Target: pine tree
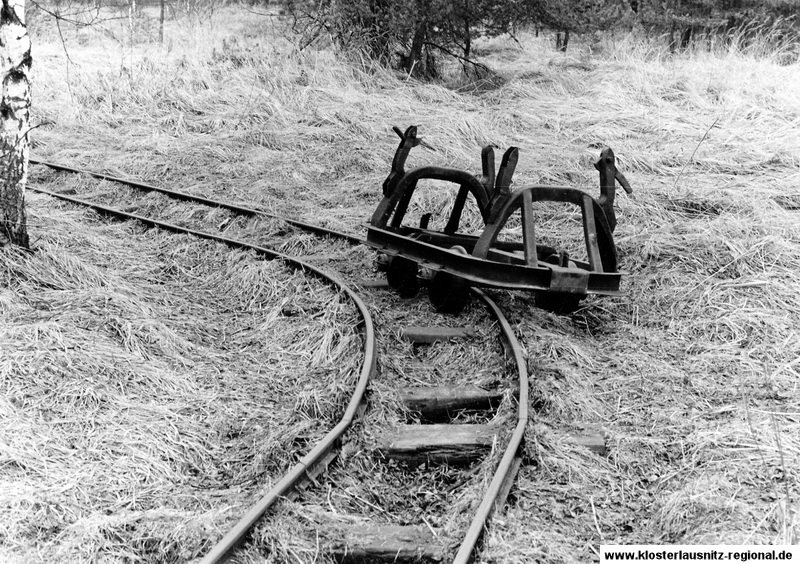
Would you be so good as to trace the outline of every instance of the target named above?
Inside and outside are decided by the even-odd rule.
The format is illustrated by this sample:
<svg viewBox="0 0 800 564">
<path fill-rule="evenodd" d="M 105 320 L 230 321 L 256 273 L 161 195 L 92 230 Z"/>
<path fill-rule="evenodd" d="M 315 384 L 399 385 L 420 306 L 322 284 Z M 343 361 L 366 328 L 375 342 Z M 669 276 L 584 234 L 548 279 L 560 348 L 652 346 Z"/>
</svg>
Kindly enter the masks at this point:
<svg viewBox="0 0 800 564">
<path fill-rule="evenodd" d="M 556 47 L 563 51 L 567 50 L 570 34 L 579 34 L 588 33 L 600 30 L 612 29 L 630 15 L 632 9 L 627 0 L 528 0 L 527 5 L 537 24 L 545 26 L 557 31 L 557 42 Z"/>
<path fill-rule="evenodd" d="M 639 19 L 646 28 L 660 32 L 669 32 L 671 39 L 671 47 L 685 48 L 698 35 L 718 35 L 733 31 L 743 31 L 750 30 L 755 32 L 776 26 L 787 31 L 798 24 L 797 0 L 637 0 Z"/>
</svg>

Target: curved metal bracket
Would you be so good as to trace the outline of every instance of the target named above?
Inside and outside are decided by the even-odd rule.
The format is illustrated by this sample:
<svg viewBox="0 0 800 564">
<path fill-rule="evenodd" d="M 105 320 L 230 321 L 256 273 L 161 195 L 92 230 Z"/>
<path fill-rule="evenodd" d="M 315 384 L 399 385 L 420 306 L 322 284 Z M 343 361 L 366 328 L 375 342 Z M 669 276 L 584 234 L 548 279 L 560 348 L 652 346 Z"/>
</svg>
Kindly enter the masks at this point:
<svg viewBox="0 0 800 564">
<path fill-rule="evenodd" d="M 371 219 L 371 224 L 377 226 L 385 226 L 394 212 L 391 225 L 397 228 L 405 215 L 412 196 L 417 186 L 417 182 L 422 179 L 431 179 L 447 181 L 460 185 L 460 193 L 464 191 L 464 199 L 467 193 L 472 193 L 476 200 L 479 209 L 485 221 L 488 216 L 489 195 L 487 194 L 483 185 L 476 177 L 464 171 L 439 167 L 429 166 L 414 169 L 405 173 L 394 182 L 392 189 L 381 201 Z"/>
<path fill-rule="evenodd" d="M 523 238 L 523 247 L 526 263 L 531 266 L 536 265 L 538 258 L 533 216 L 533 201 L 549 201 L 571 203 L 580 207 L 582 213 L 586 248 L 591 271 L 613 273 L 617 271 L 617 255 L 607 218 L 598 201 L 580 190 L 566 187 L 540 186 L 529 186 L 517 189 L 499 203 L 498 207 L 492 211 L 491 217 L 471 254 L 479 258 L 487 258 L 490 250 L 495 244 L 502 229 L 511 215 L 519 209 L 522 214 Z"/>
</svg>

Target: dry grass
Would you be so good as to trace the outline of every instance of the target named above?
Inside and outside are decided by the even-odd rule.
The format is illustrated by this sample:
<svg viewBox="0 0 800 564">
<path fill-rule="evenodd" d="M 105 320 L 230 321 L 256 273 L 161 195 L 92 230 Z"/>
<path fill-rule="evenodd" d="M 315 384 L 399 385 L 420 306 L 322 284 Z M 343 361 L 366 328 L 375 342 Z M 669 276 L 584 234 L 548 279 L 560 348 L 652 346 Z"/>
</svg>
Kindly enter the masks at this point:
<svg viewBox="0 0 800 564">
<path fill-rule="evenodd" d="M 418 84 L 369 65 L 344 61 L 329 51 L 297 51 L 270 20 L 231 7 L 208 22 L 171 22 L 165 45 L 125 42 L 125 29 L 66 31 L 69 64 L 54 30 L 40 20 L 35 37 L 35 119 L 52 122 L 36 129 L 34 154 L 237 200 L 357 233 L 373 210 L 396 143 L 389 126 L 415 124 L 435 150 L 415 149 L 408 165 L 441 164 L 478 171 L 481 144 L 521 147 L 517 181 L 578 185 L 596 193 L 593 163 L 602 145 L 612 145 L 636 194 L 618 198 L 617 244 L 626 278 L 626 298 L 588 301 L 584 311 L 560 318 L 534 309 L 530 296 L 506 295 L 531 362 L 534 413 L 516 498 L 489 536 L 484 558 L 499 562 L 591 562 L 601 542 L 798 543 L 800 421 L 798 343 L 800 244 L 796 206 L 800 168 L 800 68 L 782 53 L 721 48 L 668 56 L 656 46 L 627 38 L 575 46 L 567 55 L 553 52 L 543 38 L 522 36 L 522 48 L 505 38 L 484 42 L 478 51 L 504 80 L 500 87 L 469 94 L 438 84 Z M 291 440 L 261 441 L 261 433 L 282 437 L 267 423 L 241 424 L 259 417 L 251 395 L 273 401 L 277 392 L 296 399 L 303 388 L 296 371 L 277 381 L 212 370 L 233 353 L 210 342 L 252 304 L 266 301 L 243 334 L 231 333 L 247 374 L 262 374 L 270 365 L 252 349 L 255 336 L 273 330 L 284 295 L 288 273 L 254 262 L 237 281 L 213 272 L 206 260 L 250 261 L 246 258 L 161 234 L 131 247 L 128 227 L 96 224 L 38 198 L 30 198 L 32 239 L 43 251 L 32 257 L 5 251 L 2 293 L 3 461 L 2 558 L 28 560 L 182 560 L 232 515 L 220 513 L 248 494 L 224 489 L 225 479 L 265 481 L 295 451 Z M 213 294 L 214 315 L 192 303 L 165 304 L 159 269 L 176 262 L 191 291 L 222 283 L 230 292 Z M 565 434 L 585 424 L 605 427 L 612 455 L 602 460 L 570 443 Z M 296 540 L 288 514 L 314 521 L 304 507 L 282 507 L 263 542 L 290 548 Z M 280 355 L 308 361 L 316 348 L 286 343 Z M 428 192 L 418 202 L 427 209 L 441 209 L 449 196 Z M 387 417 L 394 413 L 388 381 L 377 388 Z M 301 412 L 316 413 L 315 389 L 297 403 Z M 558 232 L 570 220 L 555 213 L 541 218 Z M 332 296 L 314 286 L 311 299 L 297 289 L 293 299 L 327 300 Z M 297 561 L 315 559 L 315 539 L 308 540 Z M 388 370 L 423 376 L 388 359 Z M 198 365 L 198 347 L 211 356 Z M 212 488 L 199 480 L 220 475 Z M 312 244 L 299 237 L 290 249 Z M 312 379 L 318 387 L 340 380 Z M 337 308 L 323 319 L 341 319 Z M 388 297 L 380 309 L 400 303 Z"/>
<path fill-rule="evenodd" d="M 29 199 L 33 226 L 40 225 L 35 254 L 3 249 L 3 329 L 0 333 L 3 431 L 1 463 L 3 561 L 89 561 L 98 559 L 181 561 L 198 555 L 232 516 L 230 508 L 246 506 L 264 485 L 279 477 L 306 443 L 317 441 L 341 414 L 360 364 L 360 337 L 347 327 L 356 317 L 347 301 L 318 283 L 282 266 L 216 245 L 155 231 L 145 232 L 135 224 L 106 225 L 81 212 L 66 209 L 38 196 Z"/>
</svg>

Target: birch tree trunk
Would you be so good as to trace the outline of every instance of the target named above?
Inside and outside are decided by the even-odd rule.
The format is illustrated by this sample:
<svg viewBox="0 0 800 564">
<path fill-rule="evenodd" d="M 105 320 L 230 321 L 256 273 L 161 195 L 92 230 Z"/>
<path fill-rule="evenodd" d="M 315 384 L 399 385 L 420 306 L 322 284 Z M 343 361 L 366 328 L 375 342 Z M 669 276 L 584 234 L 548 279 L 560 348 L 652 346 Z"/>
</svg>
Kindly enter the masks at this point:
<svg viewBox="0 0 800 564">
<path fill-rule="evenodd" d="M 30 42 L 25 25 L 25 0 L 3 0 L 0 12 L 0 78 L 2 82 L 2 93 L 0 97 L 0 245 L 8 242 L 26 247 L 29 245 L 24 204 L 24 190 L 27 179 L 29 141 L 30 85 L 31 55 Z"/>
</svg>

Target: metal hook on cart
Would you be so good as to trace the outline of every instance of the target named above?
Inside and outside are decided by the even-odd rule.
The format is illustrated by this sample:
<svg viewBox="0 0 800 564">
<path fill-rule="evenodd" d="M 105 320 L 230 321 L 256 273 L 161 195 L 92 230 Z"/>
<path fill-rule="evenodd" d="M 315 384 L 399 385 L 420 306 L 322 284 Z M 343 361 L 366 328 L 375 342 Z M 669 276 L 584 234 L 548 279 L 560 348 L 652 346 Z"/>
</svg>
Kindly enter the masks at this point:
<svg viewBox="0 0 800 564">
<path fill-rule="evenodd" d="M 434 148 L 417 136 L 417 126 L 409 126 L 404 132 L 394 125 L 392 130 L 399 136 L 400 142 L 397 148 L 392 162 L 391 171 L 383 184 L 383 194 L 385 196 L 392 192 L 400 178 L 405 174 L 405 163 L 409 154 L 411 149 L 420 145 L 434 151 Z"/>
<path fill-rule="evenodd" d="M 594 165 L 599 172 L 600 176 L 600 182 L 601 196 L 597 200 L 605 213 L 611 231 L 614 231 L 617 222 L 614 207 L 614 202 L 616 190 L 615 180 L 620 184 L 627 194 L 632 194 L 633 190 L 625 177 L 616 167 L 616 158 L 612 149 L 607 147 L 602 151 L 599 159 Z"/>
</svg>

